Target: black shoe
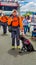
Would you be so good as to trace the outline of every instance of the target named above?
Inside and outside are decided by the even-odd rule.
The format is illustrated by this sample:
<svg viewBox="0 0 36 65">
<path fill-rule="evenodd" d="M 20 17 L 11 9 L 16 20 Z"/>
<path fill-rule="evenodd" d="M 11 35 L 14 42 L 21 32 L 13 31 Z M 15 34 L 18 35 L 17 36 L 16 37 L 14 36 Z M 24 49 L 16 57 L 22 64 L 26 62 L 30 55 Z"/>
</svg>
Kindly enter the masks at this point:
<svg viewBox="0 0 36 65">
<path fill-rule="evenodd" d="M 15 50 L 15 46 L 12 46 L 12 50 Z"/>
</svg>

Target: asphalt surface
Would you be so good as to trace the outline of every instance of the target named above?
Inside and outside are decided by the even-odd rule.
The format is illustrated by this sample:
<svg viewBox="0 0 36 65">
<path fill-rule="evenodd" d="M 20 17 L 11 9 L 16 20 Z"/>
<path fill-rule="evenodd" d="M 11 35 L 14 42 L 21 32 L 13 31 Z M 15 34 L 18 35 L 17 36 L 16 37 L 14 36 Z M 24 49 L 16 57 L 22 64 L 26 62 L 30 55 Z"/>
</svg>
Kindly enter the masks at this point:
<svg viewBox="0 0 36 65">
<path fill-rule="evenodd" d="M 20 54 L 19 55 L 18 50 L 13 50 L 15 51 L 11 50 L 11 37 L 9 31 L 6 36 L 3 36 L 2 34 L 2 30 L 1 29 L 3 28 L 0 28 L 0 65 L 36 65 L 36 52 L 29 52 L 31 53 L 25 52 Z M 30 39 L 30 40 L 32 43 L 35 49 L 36 49 L 36 41 L 32 40 L 31 39 L 31 34 L 28 33 L 26 37 L 29 39 Z"/>
</svg>

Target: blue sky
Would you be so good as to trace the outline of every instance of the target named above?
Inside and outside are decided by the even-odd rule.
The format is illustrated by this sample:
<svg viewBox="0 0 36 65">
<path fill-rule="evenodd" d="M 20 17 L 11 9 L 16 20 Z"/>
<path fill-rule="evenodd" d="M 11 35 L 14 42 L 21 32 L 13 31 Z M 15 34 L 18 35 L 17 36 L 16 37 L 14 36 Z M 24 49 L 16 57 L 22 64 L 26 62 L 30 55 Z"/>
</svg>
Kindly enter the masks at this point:
<svg viewBox="0 0 36 65">
<path fill-rule="evenodd" d="M 23 0 L 27 2 L 33 2 L 31 1 L 36 2 L 36 0 Z"/>
</svg>

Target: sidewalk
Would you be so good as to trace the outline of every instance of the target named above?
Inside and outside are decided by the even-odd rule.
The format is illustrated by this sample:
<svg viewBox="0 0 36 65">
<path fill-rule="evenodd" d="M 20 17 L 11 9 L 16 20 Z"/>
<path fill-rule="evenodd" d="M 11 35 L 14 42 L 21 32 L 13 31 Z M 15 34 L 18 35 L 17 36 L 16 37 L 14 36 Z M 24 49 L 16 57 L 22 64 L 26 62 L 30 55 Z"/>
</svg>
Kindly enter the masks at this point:
<svg viewBox="0 0 36 65">
<path fill-rule="evenodd" d="M 0 65 L 36 65 L 36 52 L 27 53 L 29 52 L 20 54 L 19 55 L 18 50 L 13 50 L 15 51 L 11 50 L 11 40 L 9 32 L 8 31 L 8 35 L 6 36 L 2 36 L 1 33 L 2 35 L 2 30 L 0 30 Z M 29 33 L 27 37 L 27 39 L 28 37 L 34 46 L 35 49 L 36 47 L 36 41 L 32 41 L 30 38 Z"/>
</svg>

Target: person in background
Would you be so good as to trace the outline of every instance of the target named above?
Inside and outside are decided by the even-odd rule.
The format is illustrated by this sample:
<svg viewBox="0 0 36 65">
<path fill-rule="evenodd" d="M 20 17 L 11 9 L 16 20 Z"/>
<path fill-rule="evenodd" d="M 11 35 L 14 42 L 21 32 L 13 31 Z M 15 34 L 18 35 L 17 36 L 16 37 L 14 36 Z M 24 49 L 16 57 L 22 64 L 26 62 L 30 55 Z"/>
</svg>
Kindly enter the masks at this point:
<svg viewBox="0 0 36 65">
<path fill-rule="evenodd" d="M 1 25 L 1 14 L 0 16 L 0 27 Z"/>
<path fill-rule="evenodd" d="M 23 20 L 24 32 L 25 36 L 28 30 L 28 20 L 26 15 Z"/>
<path fill-rule="evenodd" d="M 35 37 L 36 39 L 36 25 L 34 25 L 32 33 L 32 37 Z"/>
<path fill-rule="evenodd" d="M 31 18 L 28 14 L 27 16 L 28 22 L 28 32 L 30 32 L 30 28 Z"/>
<path fill-rule="evenodd" d="M 16 43 L 18 50 L 20 48 L 19 44 L 20 45 L 19 37 L 20 33 L 20 29 L 22 32 L 23 28 L 23 24 L 20 16 L 17 15 L 17 10 L 14 9 L 12 13 L 11 17 L 9 17 L 8 22 L 8 26 L 10 26 L 11 24 L 12 28 L 11 36 L 12 40 L 12 49 L 15 49 L 15 37 L 16 39 Z"/>
<path fill-rule="evenodd" d="M 1 20 L 1 24 L 3 28 L 3 34 L 5 35 L 7 32 L 7 24 L 8 16 L 6 16 L 3 12 L 1 15 L 0 22 Z"/>
<path fill-rule="evenodd" d="M 35 16 L 34 18 L 34 13 L 32 16 L 32 22 L 34 22 Z"/>
<path fill-rule="evenodd" d="M 0 13 L 0 28 L 1 26 L 1 11 Z"/>
</svg>

